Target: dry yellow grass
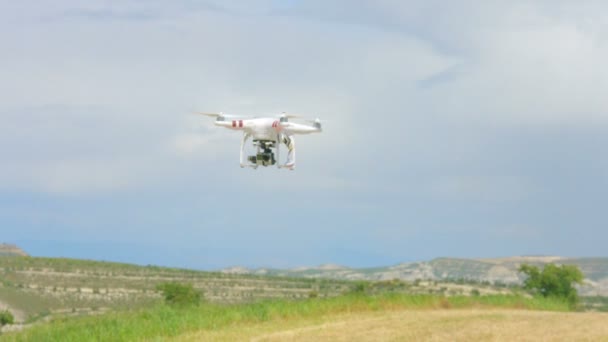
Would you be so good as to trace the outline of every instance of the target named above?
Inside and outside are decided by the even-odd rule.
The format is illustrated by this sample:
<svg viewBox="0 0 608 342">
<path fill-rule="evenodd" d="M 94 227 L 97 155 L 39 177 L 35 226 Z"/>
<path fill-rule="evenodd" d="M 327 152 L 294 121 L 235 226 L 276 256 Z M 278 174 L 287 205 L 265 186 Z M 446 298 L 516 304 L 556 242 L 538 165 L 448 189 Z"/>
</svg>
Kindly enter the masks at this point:
<svg viewBox="0 0 608 342">
<path fill-rule="evenodd" d="M 608 313 L 561 313 L 518 310 L 481 309 L 471 310 L 410 310 L 383 312 L 372 312 L 333 316 L 312 320 L 273 322 L 229 327 L 218 331 L 193 333 L 180 336 L 175 340 L 182 341 L 328 341 L 608 341 Z"/>
</svg>

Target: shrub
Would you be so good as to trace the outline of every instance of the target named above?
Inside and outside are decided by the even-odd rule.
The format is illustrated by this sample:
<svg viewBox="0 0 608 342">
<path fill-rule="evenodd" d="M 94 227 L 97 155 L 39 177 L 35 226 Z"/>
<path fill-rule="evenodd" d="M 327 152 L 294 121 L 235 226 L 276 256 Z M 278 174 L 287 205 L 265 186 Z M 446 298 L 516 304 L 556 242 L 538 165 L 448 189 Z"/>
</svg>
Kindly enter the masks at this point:
<svg viewBox="0 0 608 342">
<path fill-rule="evenodd" d="M 14 317 L 10 311 L 6 310 L 0 312 L 0 327 L 9 324 L 13 324 L 14 322 Z"/>
<path fill-rule="evenodd" d="M 157 285 L 157 290 L 161 291 L 166 303 L 172 305 L 198 305 L 201 300 L 201 295 L 198 291 L 193 288 L 192 284 L 183 284 L 175 282 L 169 282 Z"/>
<path fill-rule="evenodd" d="M 365 281 L 356 281 L 351 288 L 351 292 L 353 293 L 360 294 L 364 294 L 368 288 L 369 287 L 369 283 Z"/>
</svg>

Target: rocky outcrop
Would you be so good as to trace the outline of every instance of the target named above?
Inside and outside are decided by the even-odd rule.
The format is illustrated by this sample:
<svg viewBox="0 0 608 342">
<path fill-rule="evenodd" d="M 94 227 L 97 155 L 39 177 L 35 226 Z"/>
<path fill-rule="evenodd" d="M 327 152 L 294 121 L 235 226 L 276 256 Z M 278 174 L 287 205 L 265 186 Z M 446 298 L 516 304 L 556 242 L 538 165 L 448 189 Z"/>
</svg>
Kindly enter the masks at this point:
<svg viewBox="0 0 608 342">
<path fill-rule="evenodd" d="M 0 244 L 0 256 L 28 256 L 28 254 L 20 248 L 18 246 L 11 244 L 4 243 Z"/>
</svg>

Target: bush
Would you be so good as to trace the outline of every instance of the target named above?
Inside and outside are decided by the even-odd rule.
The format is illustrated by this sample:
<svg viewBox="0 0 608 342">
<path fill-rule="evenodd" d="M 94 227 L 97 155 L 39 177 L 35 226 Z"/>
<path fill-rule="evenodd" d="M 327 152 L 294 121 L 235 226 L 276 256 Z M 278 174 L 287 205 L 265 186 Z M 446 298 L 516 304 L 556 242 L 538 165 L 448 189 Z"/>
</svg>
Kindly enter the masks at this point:
<svg viewBox="0 0 608 342">
<path fill-rule="evenodd" d="M 9 324 L 13 324 L 14 322 L 14 317 L 10 311 L 6 310 L 0 312 L 0 327 Z"/>
<path fill-rule="evenodd" d="M 555 297 L 565 299 L 573 306 L 578 302 L 578 294 L 574 284 L 583 284 L 583 274 L 577 266 L 573 265 L 563 265 L 559 266 L 552 264 L 547 264 L 541 272 L 537 266 L 523 264 L 519 267 L 518 271 L 528 276 L 524 282 L 524 288 L 544 297 Z"/>
<path fill-rule="evenodd" d="M 369 283 L 365 281 L 356 281 L 351 288 L 351 293 L 360 294 L 364 294 L 368 288 L 369 287 Z"/>
<path fill-rule="evenodd" d="M 196 305 L 200 304 L 201 299 L 201 295 L 198 291 L 193 288 L 192 284 L 182 284 L 175 282 L 169 282 L 157 285 L 156 289 L 162 292 L 164 298 L 166 303 L 172 305 Z"/>
</svg>

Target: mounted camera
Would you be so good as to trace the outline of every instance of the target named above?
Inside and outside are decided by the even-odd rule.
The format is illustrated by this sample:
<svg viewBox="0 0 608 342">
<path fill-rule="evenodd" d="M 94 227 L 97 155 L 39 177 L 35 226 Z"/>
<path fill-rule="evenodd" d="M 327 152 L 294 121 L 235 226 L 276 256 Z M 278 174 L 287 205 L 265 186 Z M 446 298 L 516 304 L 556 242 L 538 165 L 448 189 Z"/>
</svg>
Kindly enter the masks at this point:
<svg viewBox="0 0 608 342">
<path fill-rule="evenodd" d="M 272 149 L 274 146 L 274 141 L 261 140 L 254 142 L 258 148 L 258 151 L 256 155 L 250 156 L 248 157 L 248 161 L 255 165 L 266 166 L 275 165 L 276 161 L 274 153 Z"/>
<path fill-rule="evenodd" d="M 257 155 L 247 157 L 250 163 L 263 166 L 270 166 L 275 164 L 276 160 L 274 154 L 271 150 L 266 150 L 266 151 L 258 153 L 257 154 Z"/>
</svg>

